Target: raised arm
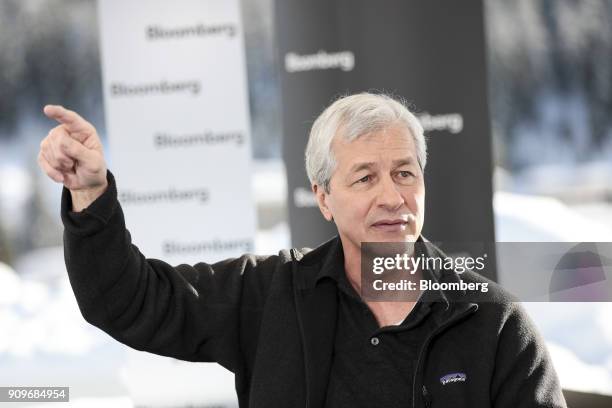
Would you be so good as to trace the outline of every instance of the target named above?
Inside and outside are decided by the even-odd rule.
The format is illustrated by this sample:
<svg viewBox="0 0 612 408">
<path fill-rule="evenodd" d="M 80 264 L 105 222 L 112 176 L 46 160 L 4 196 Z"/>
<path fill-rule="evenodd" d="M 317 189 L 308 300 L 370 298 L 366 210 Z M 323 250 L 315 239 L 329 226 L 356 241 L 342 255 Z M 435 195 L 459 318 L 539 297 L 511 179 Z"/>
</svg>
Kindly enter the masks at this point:
<svg viewBox="0 0 612 408">
<path fill-rule="evenodd" d="M 45 113 L 59 121 L 61 125 L 53 129 L 41 144 L 40 165 L 52 179 L 63 184 L 61 217 L 64 224 L 64 255 L 70 281 L 81 311 L 85 319 L 125 344 L 137 349 L 191 361 L 214 361 L 235 372 L 243 362 L 241 331 L 247 330 L 249 334 L 248 340 L 252 341 L 257 331 L 272 274 L 280 265 L 279 256 L 259 257 L 248 255 L 211 264 L 203 263 L 173 266 L 161 260 L 146 258 L 132 242 L 117 195 L 117 190 L 113 174 L 106 169 L 99 139 L 94 128 L 77 114 L 58 107 L 45 107 Z"/>
</svg>

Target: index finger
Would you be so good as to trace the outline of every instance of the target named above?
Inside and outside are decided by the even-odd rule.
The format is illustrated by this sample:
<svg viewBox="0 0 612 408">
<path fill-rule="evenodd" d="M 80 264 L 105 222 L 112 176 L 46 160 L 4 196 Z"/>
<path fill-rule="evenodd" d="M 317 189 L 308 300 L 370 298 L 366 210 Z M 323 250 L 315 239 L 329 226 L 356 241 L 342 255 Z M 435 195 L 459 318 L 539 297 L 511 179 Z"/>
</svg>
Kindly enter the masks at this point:
<svg viewBox="0 0 612 408">
<path fill-rule="evenodd" d="M 75 112 L 67 109 L 60 105 L 46 105 L 44 108 L 44 112 L 46 116 L 57 121 L 62 124 L 65 125 L 70 132 L 76 132 L 84 130 L 89 126 L 88 122 Z"/>
</svg>

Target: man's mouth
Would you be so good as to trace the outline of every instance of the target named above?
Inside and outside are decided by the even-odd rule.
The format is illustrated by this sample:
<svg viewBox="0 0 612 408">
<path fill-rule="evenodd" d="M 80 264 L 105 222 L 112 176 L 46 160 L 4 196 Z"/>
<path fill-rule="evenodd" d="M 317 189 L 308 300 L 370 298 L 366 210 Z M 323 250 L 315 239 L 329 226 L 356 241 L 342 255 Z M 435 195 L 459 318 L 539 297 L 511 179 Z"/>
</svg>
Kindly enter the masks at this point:
<svg viewBox="0 0 612 408">
<path fill-rule="evenodd" d="M 401 219 L 387 219 L 383 220 L 375 222 L 377 223 L 372 224 L 372 227 L 378 230 L 383 231 L 389 232 L 402 231 L 406 229 L 409 223 L 407 220 Z"/>
</svg>

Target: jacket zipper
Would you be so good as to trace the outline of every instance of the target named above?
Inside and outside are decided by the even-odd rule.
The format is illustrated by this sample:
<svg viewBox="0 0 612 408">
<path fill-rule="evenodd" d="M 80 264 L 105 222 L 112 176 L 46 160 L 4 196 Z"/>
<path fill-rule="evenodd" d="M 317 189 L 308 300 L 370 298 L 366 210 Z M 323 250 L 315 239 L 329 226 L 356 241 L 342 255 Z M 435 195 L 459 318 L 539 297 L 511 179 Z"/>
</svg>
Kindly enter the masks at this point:
<svg viewBox="0 0 612 408">
<path fill-rule="evenodd" d="M 476 311 L 478 307 L 475 303 L 470 308 L 456 316 L 448 320 L 434 330 L 426 339 L 417 360 L 417 365 L 414 373 L 413 384 L 413 408 L 416 408 L 416 394 L 417 396 L 416 389 L 419 375 L 421 371 L 421 367 L 424 363 L 424 357 L 427 353 L 429 345 L 432 339 L 445 329 L 460 321 L 460 320 Z M 431 408 L 431 396 L 424 384 L 421 391 L 421 392 L 426 408 Z"/>
</svg>

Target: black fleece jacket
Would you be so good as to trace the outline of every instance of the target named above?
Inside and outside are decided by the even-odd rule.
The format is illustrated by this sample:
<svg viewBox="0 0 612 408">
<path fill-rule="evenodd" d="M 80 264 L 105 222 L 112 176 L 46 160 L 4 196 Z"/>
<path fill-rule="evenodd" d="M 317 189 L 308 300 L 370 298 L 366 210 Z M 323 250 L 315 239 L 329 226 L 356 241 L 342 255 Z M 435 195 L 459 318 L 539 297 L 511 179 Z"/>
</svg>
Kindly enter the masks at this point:
<svg viewBox="0 0 612 408">
<path fill-rule="evenodd" d="M 63 189 L 61 215 L 65 227 L 64 240 L 65 260 L 71 284 L 84 318 L 119 341 L 133 348 L 189 361 L 216 362 L 235 373 L 235 384 L 240 406 L 255 408 L 290 407 L 323 407 L 331 364 L 338 304 L 336 284 L 331 280 L 317 280 L 325 255 L 339 242 L 337 237 L 312 250 L 284 250 L 273 256 L 245 255 L 211 264 L 205 263 L 172 266 L 160 260 L 146 258 L 131 241 L 117 197 L 116 183 L 110 170 L 107 175 L 109 186 L 105 193 L 80 213 L 72 212 L 70 191 Z M 436 329 L 418 353 L 414 378 L 412 407 L 488 407 L 503 408 L 536 407 L 566 407 L 558 381 L 542 340 L 520 305 L 495 284 L 490 282 L 488 292 L 474 302 L 466 301 L 455 292 L 444 293 L 444 312 L 436 315 Z M 485 282 L 484 277 L 466 271 L 460 277 L 467 282 Z M 445 273 L 440 281 L 457 281 L 457 274 Z M 456 380 L 444 381 L 454 373 L 459 373 Z"/>
</svg>

